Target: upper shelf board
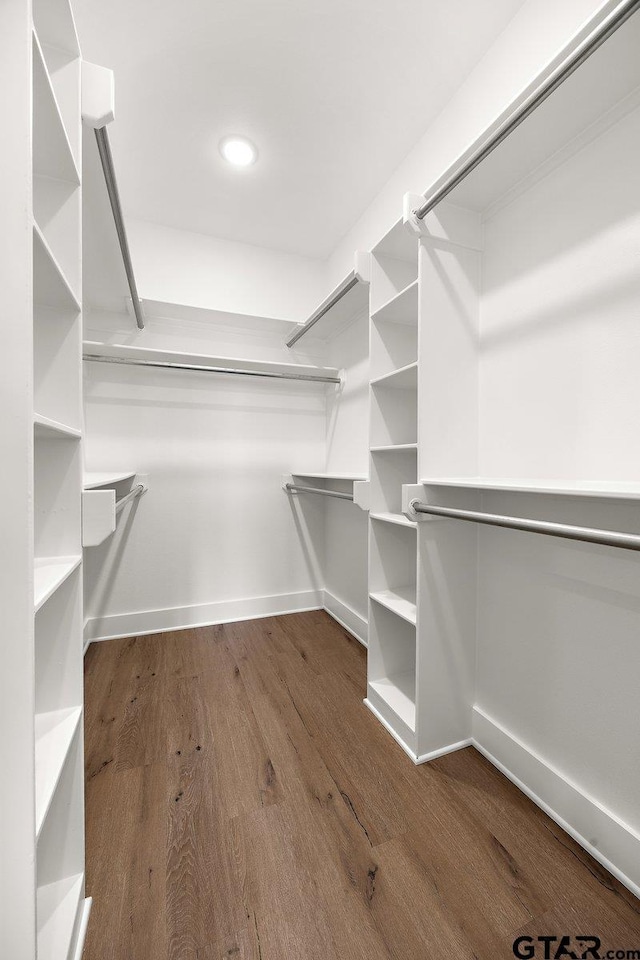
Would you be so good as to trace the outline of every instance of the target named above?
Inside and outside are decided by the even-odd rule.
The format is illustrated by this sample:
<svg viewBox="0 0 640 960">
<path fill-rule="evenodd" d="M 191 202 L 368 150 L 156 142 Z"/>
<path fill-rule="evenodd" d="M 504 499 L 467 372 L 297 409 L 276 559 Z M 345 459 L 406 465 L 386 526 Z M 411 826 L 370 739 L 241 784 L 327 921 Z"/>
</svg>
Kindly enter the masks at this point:
<svg viewBox="0 0 640 960">
<path fill-rule="evenodd" d="M 499 202 L 524 189 L 582 148 L 620 118 L 640 104 L 640 15 L 637 11 L 610 37 L 482 162 L 446 197 L 451 203 L 486 214 Z M 489 137 L 486 130 L 464 155 L 469 155 Z M 448 170 L 441 179 L 448 178 Z"/>
<path fill-rule="evenodd" d="M 322 367 L 305 364 L 294 364 L 244 358 L 233 358 L 194 353 L 187 353 L 90 341 L 84 341 L 83 346 L 84 353 L 98 356 L 155 361 L 159 362 L 221 367 L 226 370 L 242 369 L 248 371 L 289 374 L 301 374 L 339 378 L 338 368 Z"/>
<path fill-rule="evenodd" d="M 430 486 L 484 490 L 599 498 L 626 499 L 640 499 L 640 482 L 632 481 L 568 481 L 556 479 L 545 480 L 522 478 L 499 478 L 474 477 L 470 478 L 428 478 L 419 480 L 421 485 Z"/>
<path fill-rule="evenodd" d="M 93 471 L 83 473 L 83 489 L 87 490 L 98 489 L 104 487 L 112 487 L 127 480 L 132 479 L 136 476 L 136 471 L 124 472 L 101 472 Z"/>
<path fill-rule="evenodd" d="M 298 471 L 292 471 L 290 475 L 297 477 L 341 481 L 367 481 L 369 477 L 365 474 L 332 473 L 320 472 Z"/>
</svg>

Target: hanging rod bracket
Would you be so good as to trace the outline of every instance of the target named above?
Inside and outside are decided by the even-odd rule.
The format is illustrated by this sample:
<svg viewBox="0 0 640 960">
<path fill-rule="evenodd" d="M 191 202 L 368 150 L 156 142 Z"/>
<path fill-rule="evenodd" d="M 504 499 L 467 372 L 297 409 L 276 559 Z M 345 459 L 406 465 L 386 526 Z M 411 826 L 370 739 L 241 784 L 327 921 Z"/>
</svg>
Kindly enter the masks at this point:
<svg viewBox="0 0 640 960">
<path fill-rule="evenodd" d="M 405 229 L 415 237 L 419 238 L 425 236 L 428 232 L 427 227 L 423 220 L 419 220 L 416 215 L 416 209 L 424 202 L 424 198 L 421 194 L 405 193 L 403 197 L 403 207 L 402 218 Z"/>
<path fill-rule="evenodd" d="M 422 513 L 417 512 L 414 506 L 424 500 L 425 492 L 425 488 L 419 484 L 404 484 L 402 487 L 402 513 L 410 520 L 414 522 L 434 522 L 439 518 Z"/>
</svg>

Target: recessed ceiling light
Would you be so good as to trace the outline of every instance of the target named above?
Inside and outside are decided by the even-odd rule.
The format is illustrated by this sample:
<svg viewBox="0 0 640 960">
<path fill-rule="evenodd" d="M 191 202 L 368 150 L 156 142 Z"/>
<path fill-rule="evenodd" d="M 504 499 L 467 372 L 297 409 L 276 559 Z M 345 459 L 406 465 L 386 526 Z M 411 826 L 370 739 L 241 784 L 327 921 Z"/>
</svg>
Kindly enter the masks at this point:
<svg viewBox="0 0 640 960">
<path fill-rule="evenodd" d="M 246 167 L 252 165 L 257 160 L 257 150 L 254 144 L 246 138 L 238 136 L 228 136 L 221 141 L 219 147 L 221 154 L 226 161 L 234 166 L 241 167 Z"/>
</svg>

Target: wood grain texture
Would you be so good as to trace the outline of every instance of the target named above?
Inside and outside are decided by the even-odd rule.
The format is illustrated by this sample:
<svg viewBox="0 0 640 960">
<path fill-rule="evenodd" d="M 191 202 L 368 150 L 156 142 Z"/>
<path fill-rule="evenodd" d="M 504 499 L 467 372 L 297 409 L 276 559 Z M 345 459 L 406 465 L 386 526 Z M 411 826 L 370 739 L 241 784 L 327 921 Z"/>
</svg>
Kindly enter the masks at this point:
<svg viewBox="0 0 640 960">
<path fill-rule="evenodd" d="M 366 685 L 365 653 L 357 642 L 323 612 L 312 612 L 91 645 L 86 658 L 87 889 L 94 901 L 84 960 L 487 960 L 509 960 L 516 935 L 599 934 L 605 947 L 640 949 L 640 903 L 472 748 L 415 768 L 362 703 Z"/>
</svg>

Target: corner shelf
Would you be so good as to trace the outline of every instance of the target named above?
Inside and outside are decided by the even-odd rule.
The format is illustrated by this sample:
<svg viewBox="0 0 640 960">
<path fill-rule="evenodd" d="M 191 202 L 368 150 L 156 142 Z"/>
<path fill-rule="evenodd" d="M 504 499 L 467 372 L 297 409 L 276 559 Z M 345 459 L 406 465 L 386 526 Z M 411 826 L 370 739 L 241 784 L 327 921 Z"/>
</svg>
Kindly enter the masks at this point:
<svg viewBox="0 0 640 960">
<path fill-rule="evenodd" d="M 75 314 L 81 312 L 81 306 L 43 233 L 38 225 L 34 220 L 33 225 L 33 263 L 34 285 L 34 302 L 47 307 L 61 307 L 70 311 Z"/>
<path fill-rule="evenodd" d="M 69 956 L 84 891 L 84 875 L 82 873 L 39 887 L 37 891 L 38 935 L 38 960 L 63 960 Z"/>
<path fill-rule="evenodd" d="M 35 715 L 36 823 L 36 836 L 39 836 L 53 797 L 82 716 L 82 707 L 78 706 Z"/>
<path fill-rule="evenodd" d="M 40 414 L 34 413 L 34 434 L 36 438 L 43 439 L 80 439 L 82 434 L 80 430 L 52 419 Z"/>
<path fill-rule="evenodd" d="M 503 478 L 471 477 L 469 478 L 431 478 L 421 479 L 419 483 L 426 486 L 438 486 L 464 489 L 528 493 L 567 496 L 620 499 L 640 499 L 640 481 L 567 481 L 556 479 L 545 480 L 522 478 Z"/>
<path fill-rule="evenodd" d="M 49 74 L 40 42 L 34 29 L 33 37 L 33 171 L 35 175 L 45 176 L 79 185 L 80 178 L 71 146 Z"/>
<path fill-rule="evenodd" d="M 81 563 L 81 556 L 63 557 L 36 558 L 34 564 L 34 611 L 37 612 L 44 604 Z"/>
<path fill-rule="evenodd" d="M 370 593 L 370 598 L 405 620 L 415 626 L 417 621 L 416 587 L 414 586 L 398 586 L 385 590 Z"/>
</svg>

